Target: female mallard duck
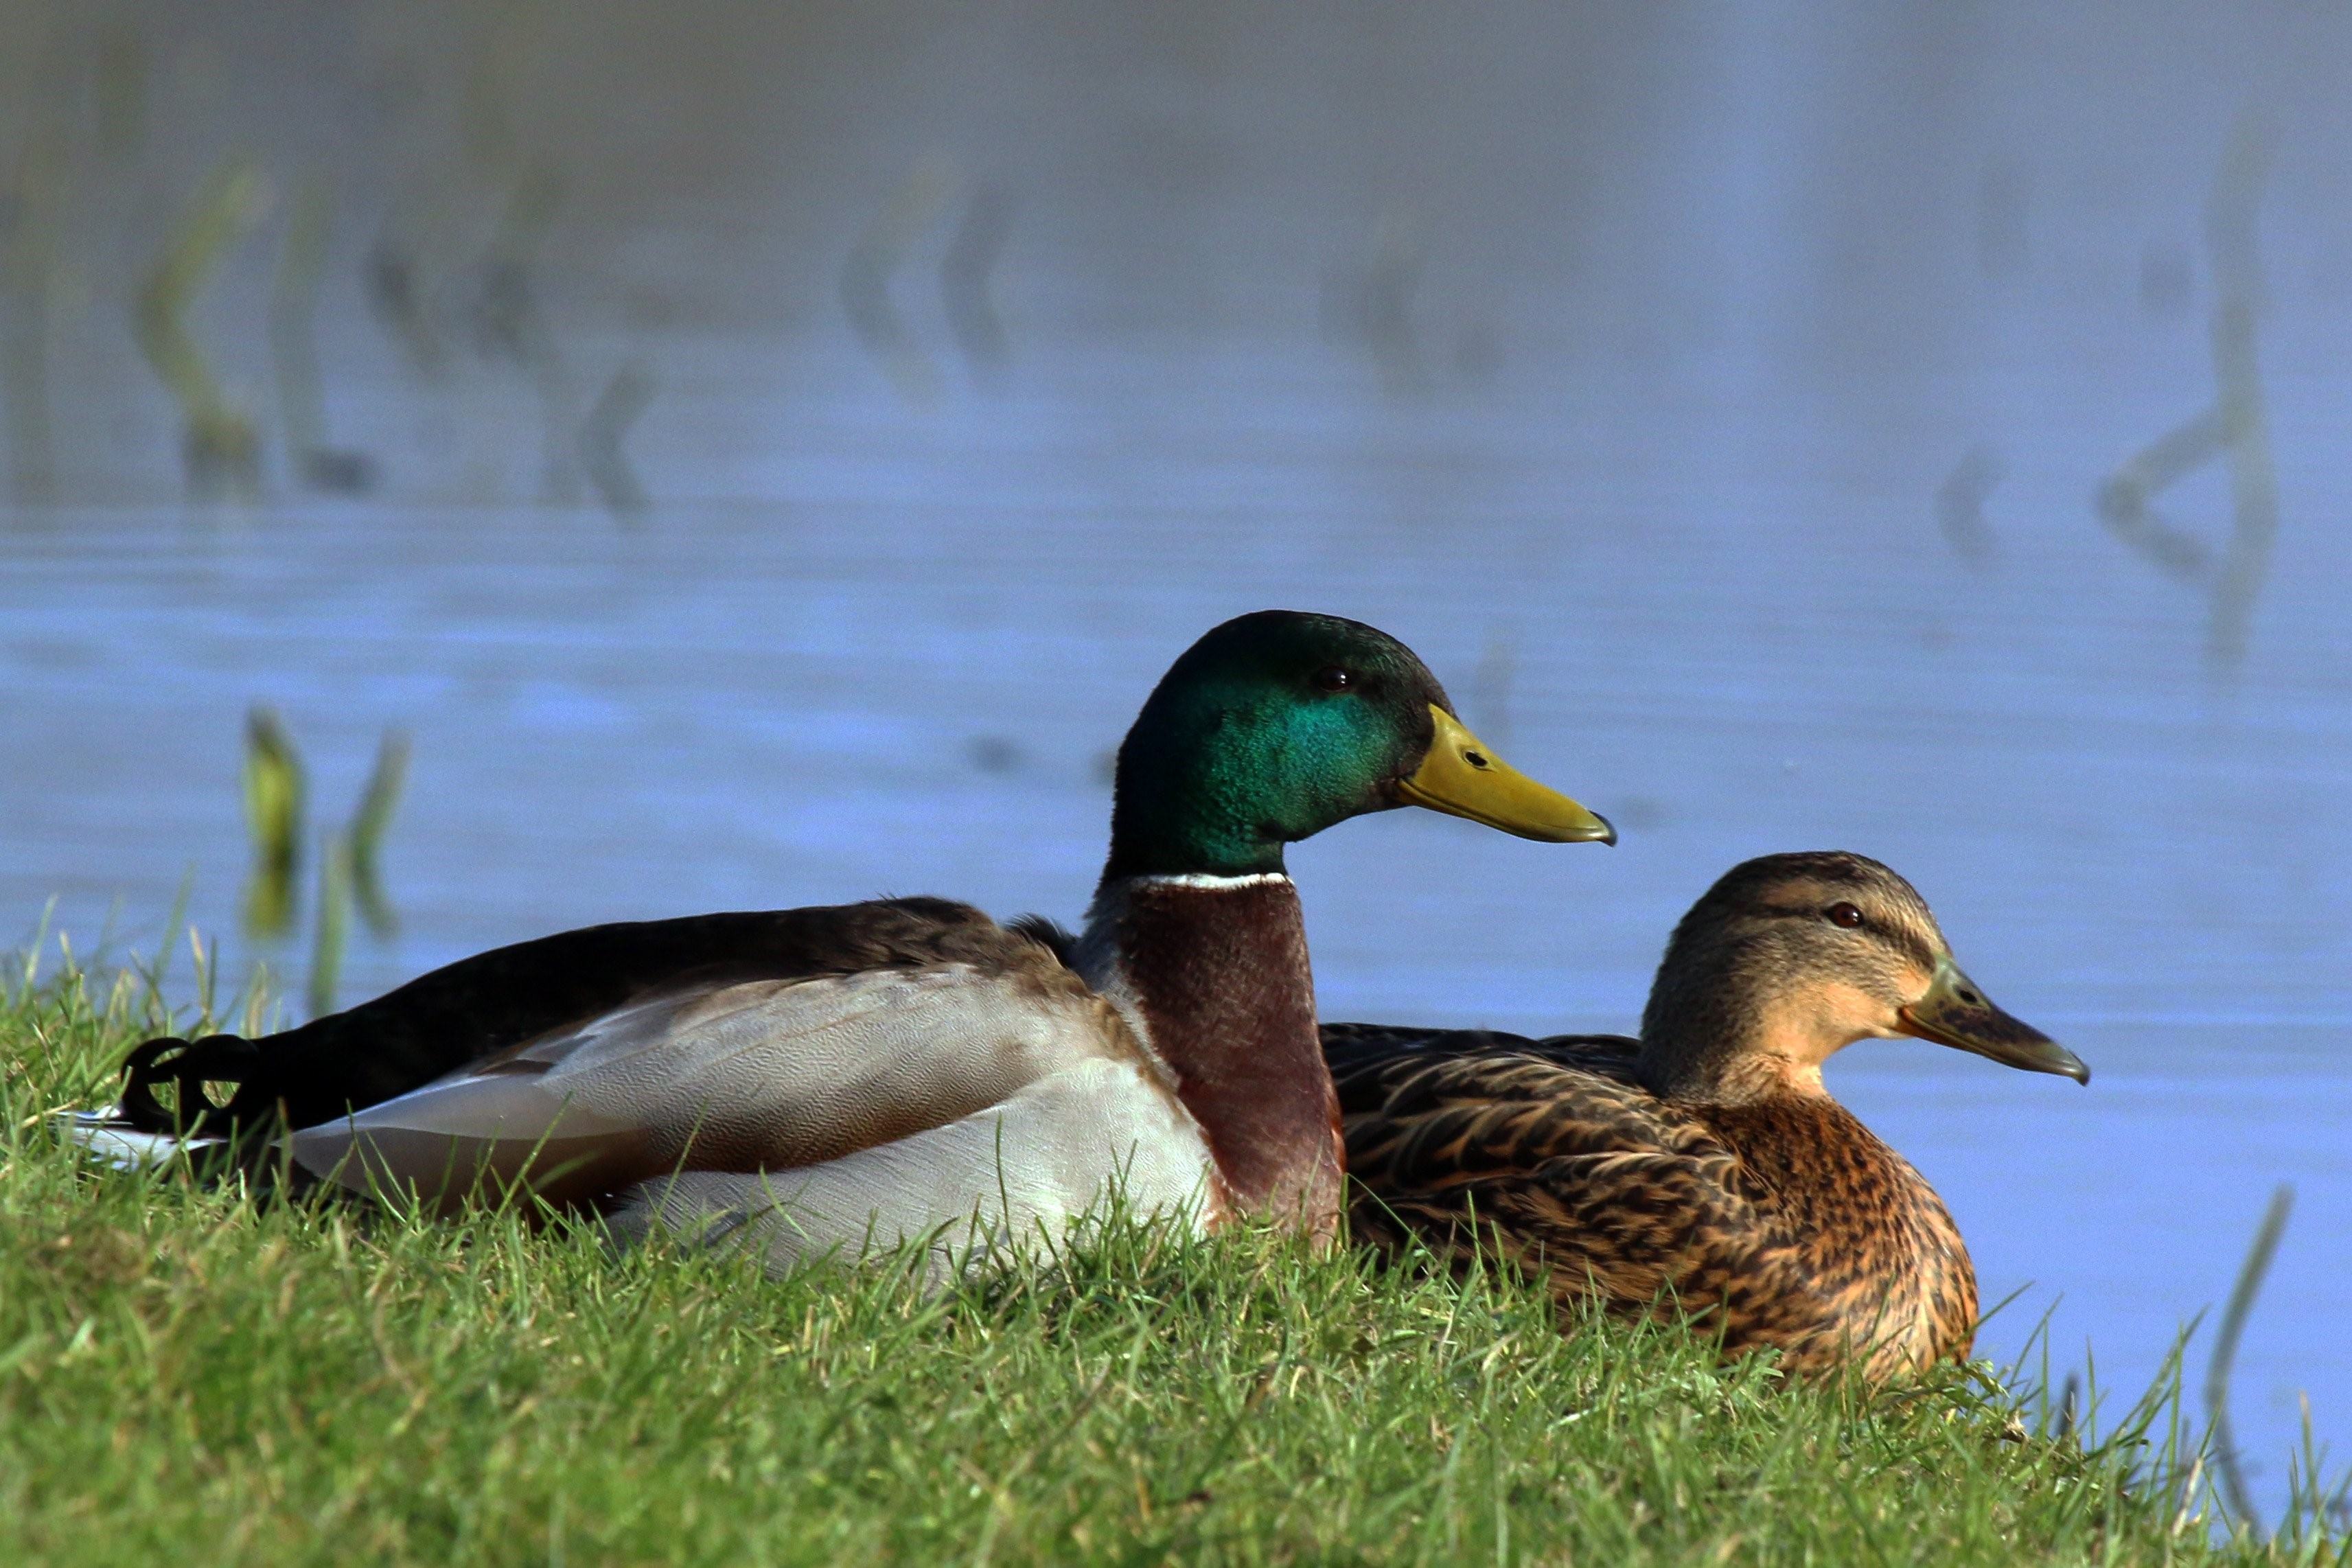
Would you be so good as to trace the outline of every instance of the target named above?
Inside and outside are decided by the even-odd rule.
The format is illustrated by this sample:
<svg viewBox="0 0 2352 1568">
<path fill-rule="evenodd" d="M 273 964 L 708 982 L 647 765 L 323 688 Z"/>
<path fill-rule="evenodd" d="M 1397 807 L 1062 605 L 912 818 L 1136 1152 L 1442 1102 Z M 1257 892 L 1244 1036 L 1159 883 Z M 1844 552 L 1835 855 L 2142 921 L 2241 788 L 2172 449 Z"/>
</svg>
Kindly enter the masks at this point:
<svg viewBox="0 0 2352 1568">
<path fill-rule="evenodd" d="M 1332 1025 L 1323 1034 L 1343 1110 L 1354 1231 L 1392 1247 L 1415 1232 L 1444 1252 L 1471 1242 L 1541 1274 L 1558 1300 L 1595 1294 L 1617 1310 L 1643 1316 L 1671 1299 L 1732 1351 L 1773 1346 L 1790 1368 L 1814 1373 L 1857 1362 L 1874 1378 L 1968 1352 L 1978 1311 L 1973 1268 L 1950 1215 L 1921 1175 L 1831 1098 L 1821 1080 L 1823 1060 L 1857 1038 L 1918 1036 L 2023 1068 L 2089 1079 L 2074 1055 L 1994 1005 L 1958 967 L 1927 905 L 1901 876 L 1859 855 L 1813 852 L 1754 858 L 1724 876 L 1679 922 L 1655 977 L 1638 1040 Z"/>
<path fill-rule="evenodd" d="M 1284 846 L 1356 815 L 1413 803 L 1550 842 L 1611 838 L 1605 820 L 1499 763 L 1454 716 L 1441 688 L 1412 652 L 1371 626 L 1325 616 L 1266 611 L 1215 627 L 1180 658 L 1152 693 L 1118 753 L 1109 856 L 1086 930 L 1065 965 L 1045 933 L 949 901 L 921 899 L 602 926 L 532 941 L 461 961 L 352 1009 L 264 1039 L 152 1040 L 129 1058 L 122 1116 L 138 1129 L 173 1131 L 184 1107 L 205 1131 L 287 1127 L 292 1163 L 357 1190 L 394 1184 L 446 1207 L 484 1184 L 601 1209 L 624 1238 L 660 1226 L 751 1241 L 781 1270 L 812 1251 L 929 1234 L 978 1220 L 1022 1232 L 1086 1212 L 1115 1181 L 1137 1211 L 1190 1209 L 1202 1225 L 1265 1210 L 1320 1234 L 1336 1226 L 1341 1193 L 1336 1103 L 1321 1057 L 1299 901 L 1284 868 Z"/>
</svg>

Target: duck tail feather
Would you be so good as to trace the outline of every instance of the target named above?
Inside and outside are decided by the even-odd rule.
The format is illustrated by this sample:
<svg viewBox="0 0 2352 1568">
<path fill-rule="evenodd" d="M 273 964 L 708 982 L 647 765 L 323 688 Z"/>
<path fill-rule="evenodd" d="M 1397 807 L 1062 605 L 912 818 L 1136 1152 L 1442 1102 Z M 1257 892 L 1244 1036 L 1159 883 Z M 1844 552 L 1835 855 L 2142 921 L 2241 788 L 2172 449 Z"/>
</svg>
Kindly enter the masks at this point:
<svg viewBox="0 0 2352 1568">
<path fill-rule="evenodd" d="M 177 1156 L 225 1147 L 226 1141 L 215 1137 L 189 1137 L 147 1131 L 130 1121 L 119 1107 L 106 1107 L 94 1110 L 56 1111 L 53 1119 L 61 1138 L 100 1163 L 125 1172 L 150 1169 L 165 1165 Z"/>
<path fill-rule="evenodd" d="M 194 1038 L 163 1037 L 145 1041 L 131 1051 L 124 1062 L 121 1102 L 112 1115 L 130 1130 L 174 1140 L 230 1133 L 276 1118 L 278 1095 L 265 1075 L 263 1055 L 257 1043 L 236 1035 L 222 1034 Z M 157 1090 L 169 1088 L 169 1104 Z M 232 1088 L 226 1099 L 219 1091 Z"/>
</svg>

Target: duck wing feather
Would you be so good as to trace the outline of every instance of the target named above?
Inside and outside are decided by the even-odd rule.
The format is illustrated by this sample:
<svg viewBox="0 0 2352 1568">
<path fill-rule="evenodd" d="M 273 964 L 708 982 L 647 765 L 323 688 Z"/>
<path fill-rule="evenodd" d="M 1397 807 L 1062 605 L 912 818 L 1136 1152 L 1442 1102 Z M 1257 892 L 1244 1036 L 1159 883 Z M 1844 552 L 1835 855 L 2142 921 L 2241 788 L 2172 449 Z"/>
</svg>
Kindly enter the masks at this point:
<svg viewBox="0 0 2352 1568">
<path fill-rule="evenodd" d="M 491 950 L 444 966 L 366 1003 L 287 1031 L 249 1040 L 231 1035 L 146 1041 L 130 1058 L 122 1110 L 129 1124 L 159 1134 L 179 1130 L 183 1111 L 158 1102 L 155 1086 L 176 1082 L 183 1103 L 197 1083 L 236 1087 L 225 1108 L 203 1114 L 206 1132 L 317 1124 L 404 1094 L 454 1071 L 661 994 L 734 980 L 803 978 L 956 963 L 1030 973 L 1045 951 L 1034 938 L 1007 931 L 977 909 L 943 899 L 908 898 L 773 911 L 742 911 L 583 928 Z"/>
<path fill-rule="evenodd" d="M 1703 1121 L 1653 1096 L 1632 1078 L 1635 1042 L 1616 1037 L 1562 1036 L 1536 1041 L 1478 1032 L 1412 1031 L 1346 1025 L 1325 1032 L 1342 1102 L 1356 1235 L 1395 1249 L 1413 1237 L 1456 1261 L 1481 1247 L 1545 1279 L 1558 1300 L 1592 1294 L 1631 1316 L 1681 1309 L 1722 1335 L 1727 1348 L 1775 1343 L 1800 1360 L 1840 1327 L 1832 1305 L 1812 1289 L 1805 1258 L 1779 1219 L 1772 1193 Z"/>
<path fill-rule="evenodd" d="M 810 963 L 806 952 L 754 963 L 698 963 L 666 983 L 644 985 L 614 1005 L 483 1052 L 423 1086 L 296 1131 L 289 1142 L 299 1165 L 359 1188 L 390 1181 L 451 1203 L 485 1180 L 523 1182 L 551 1201 L 583 1201 L 679 1168 L 749 1172 L 817 1164 L 971 1116 L 1005 1100 L 1028 1085 L 1081 1061 L 1109 1060 L 1150 1074 L 1151 1063 L 1114 1010 L 1041 946 L 988 922 L 993 943 L 968 927 L 882 967 Z M 469 1043 L 488 1033 L 468 1019 Z"/>
</svg>

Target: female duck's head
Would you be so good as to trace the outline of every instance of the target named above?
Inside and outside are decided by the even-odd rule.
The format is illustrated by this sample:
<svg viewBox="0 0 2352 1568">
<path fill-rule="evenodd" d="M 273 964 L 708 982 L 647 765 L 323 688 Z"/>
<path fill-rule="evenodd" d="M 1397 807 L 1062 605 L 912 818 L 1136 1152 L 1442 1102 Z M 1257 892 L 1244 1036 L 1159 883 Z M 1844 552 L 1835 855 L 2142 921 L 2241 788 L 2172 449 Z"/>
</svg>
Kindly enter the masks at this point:
<svg viewBox="0 0 2352 1568">
<path fill-rule="evenodd" d="M 1679 922 L 1657 973 L 1643 1023 L 1642 1076 L 1659 1093 L 1692 1099 L 1735 1100 L 1784 1089 L 1818 1090 L 1820 1064 L 1838 1049 L 1860 1038 L 1909 1036 L 1946 1044 L 2017 1068 L 2088 1080 L 2089 1069 L 2072 1053 L 1997 1006 L 1958 966 L 1927 902 L 1906 880 L 1877 861 L 1843 851 L 1768 856 L 1745 862 L 1722 877 Z"/>
<path fill-rule="evenodd" d="M 1502 764 L 1455 717 L 1442 688 L 1410 648 L 1370 626 L 1335 616 L 1269 610 L 1240 617 L 1212 629 L 1181 656 L 1157 686 L 1119 750 L 1108 878 L 1152 874 L 1244 875 L 1282 870 L 1282 847 L 1355 815 L 1411 804 L 1465 816 L 1521 836 L 1557 842 L 1615 841 L 1606 819 Z"/>
</svg>

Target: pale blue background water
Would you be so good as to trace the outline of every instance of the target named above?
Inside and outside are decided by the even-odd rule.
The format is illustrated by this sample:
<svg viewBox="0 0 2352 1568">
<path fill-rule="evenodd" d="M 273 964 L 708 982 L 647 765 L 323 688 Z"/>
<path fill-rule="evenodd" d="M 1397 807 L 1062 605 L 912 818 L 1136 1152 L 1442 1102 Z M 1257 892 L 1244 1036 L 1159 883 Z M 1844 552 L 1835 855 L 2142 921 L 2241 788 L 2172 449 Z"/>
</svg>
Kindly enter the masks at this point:
<svg viewBox="0 0 2352 1568">
<path fill-rule="evenodd" d="M 311 764 L 315 821 L 348 813 L 383 727 L 409 730 L 416 760 L 384 865 L 402 932 L 352 951 L 348 998 L 488 944 L 594 921 L 934 890 L 1076 919 L 1100 859 L 1108 752 L 1172 654 L 1218 618 L 1275 604 L 1358 615 L 1411 641 L 1506 755 L 1617 818 L 1620 848 L 1535 847 L 1417 812 L 1352 823 L 1297 850 L 1326 1016 L 1559 1029 L 1631 1026 L 1667 928 L 1717 871 L 1755 852 L 1839 846 L 1884 858 L 1922 887 L 1976 978 L 2094 1064 L 2087 1090 L 1908 1041 L 1855 1047 L 1831 1081 L 1948 1196 L 1992 1299 L 2026 1288 L 1984 1342 L 2007 1356 L 2048 1311 L 2053 1360 L 2137 1393 L 2184 1323 L 2224 1295 L 2273 1184 L 2300 1195 L 2240 1361 L 2238 1425 L 2273 1498 L 2307 1395 L 2322 1439 L 2352 1439 L 2352 645 L 2347 433 L 2352 426 L 2352 22 L 2307 11 L 1955 7 L 1930 13 L 1489 9 L 1442 26 L 1417 10 L 1024 11 L 1010 19 L 888 8 L 770 26 L 716 7 L 656 35 L 604 7 L 561 27 L 527 5 L 497 27 L 457 5 L 439 32 L 362 6 L 288 31 L 237 8 L 142 27 L 153 100 L 143 150 L 109 163 L 62 66 L 46 100 L 69 169 L 56 267 L 0 298 L 11 331 L 45 333 L 56 498 L 0 515 L 0 943 L 30 937 L 48 900 L 77 940 L 152 951 L 182 879 L 236 974 L 257 957 L 299 980 L 307 950 L 239 939 L 241 720 L 249 703 L 277 705 Z M 324 168 L 342 195 L 320 336 L 333 437 L 381 464 L 374 495 L 321 500 L 293 485 L 275 426 L 258 502 L 184 502 L 171 406 L 130 348 L 124 304 L 171 214 L 218 155 L 244 145 L 279 185 Z M 2242 663 L 2206 658 L 2207 605 L 2101 529 L 2089 498 L 2119 461 L 2212 402 L 2203 203 L 2234 123 L 2271 138 L 2260 338 L 2281 528 Z M 541 400 L 525 372 L 467 346 L 481 264 L 511 186 L 543 163 L 571 193 L 530 272 L 580 408 L 622 363 L 645 365 L 657 390 L 626 445 L 653 504 L 635 519 L 545 500 Z M 835 280 L 866 226 L 912 177 L 942 193 L 891 287 L 926 370 L 885 365 L 846 322 Z M 962 212 L 989 188 L 1017 201 L 992 283 L 1012 353 L 995 371 L 958 352 L 938 273 Z M 229 258 L 198 332 L 265 417 L 274 216 Z M 362 302 L 362 254 L 383 237 L 416 246 L 450 360 L 422 374 Z M 1936 490 L 1972 448 L 1998 454 L 1979 563 L 1938 528 Z M 17 0 L 16 59 L 83 59 L 88 30 Z M 2218 468 L 2167 495 L 2168 514 L 2218 542 L 2231 514 Z M 506 140 L 466 131 L 477 101 L 505 104 Z"/>
</svg>

